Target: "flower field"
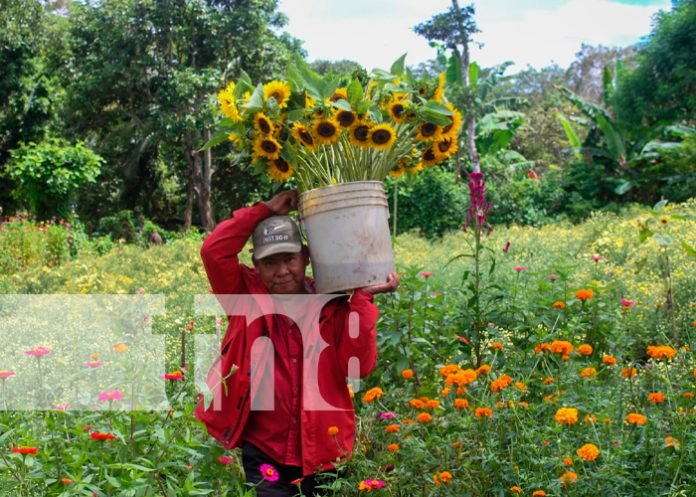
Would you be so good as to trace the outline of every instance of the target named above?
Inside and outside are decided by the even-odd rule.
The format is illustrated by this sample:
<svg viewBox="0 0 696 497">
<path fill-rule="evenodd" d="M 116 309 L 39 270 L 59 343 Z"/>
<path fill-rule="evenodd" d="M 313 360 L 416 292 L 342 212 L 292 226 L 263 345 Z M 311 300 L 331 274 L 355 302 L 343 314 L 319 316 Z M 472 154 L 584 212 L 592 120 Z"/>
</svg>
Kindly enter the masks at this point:
<svg viewBox="0 0 696 497">
<path fill-rule="evenodd" d="M 362 383 L 351 384 L 359 429 L 353 459 L 340 464 L 338 473 L 325 482 L 325 495 L 442 496 L 685 496 L 696 495 L 696 362 L 692 350 L 696 345 L 696 202 L 679 205 L 629 209 L 621 215 L 597 214 L 581 225 L 555 224 L 539 228 L 497 228 L 481 241 L 483 248 L 475 261 L 471 232 L 460 232 L 431 243 L 412 235 L 401 235 L 394 245 L 403 283 L 398 293 L 379 297 L 378 368 Z M 108 294 L 164 296 L 163 309 L 146 320 L 153 333 L 164 337 L 164 354 L 151 356 L 172 408 L 163 411 L 125 410 L 131 400 L 122 360 L 137 351 L 128 340 L 105 344 L 87 339 L 80 378 L 49 376 L 71 345 L 50 334 L 9 356 L 13 362 L 0 363 L 0 405 L 14 405 L 17 388 L 48 401 L 54 409 L 31 412 L 14 409 L 0 413 L 0 496 L 173 496 L 177 495 L 252 496 L 254 491 L 243 483 L 239 455 L 215 443 L 194 418 L 196 336 L 220 334 L 220 321 L 194 313 L 194 296 L 207 294 L 209 288 L 198 254 L 200 239 L 186 238 L 147 250 L 122 244 L 101 256 L 89 251 L 69 262 L 48 266 L 43 259 L 0 277 L 0 292 L 10 294 Z M 23 378 L 38 364 L 47 372 L 45 384 L 28 386 Z M 12 228 L 0 230 L 0 244 L 9 245 Z M 100 370 L 112 370 L 108 382 L 89 375 Z M 343 427 L 331 426 L 325 436 L 329 444 Z M 80 317 L 69 310 L 62 317 L 67 322 Z M 263 477 L 274 478 L 274 468 L 263 468 Z M 68 380 L 81 387 L 67 389 Z"/>
</svg>

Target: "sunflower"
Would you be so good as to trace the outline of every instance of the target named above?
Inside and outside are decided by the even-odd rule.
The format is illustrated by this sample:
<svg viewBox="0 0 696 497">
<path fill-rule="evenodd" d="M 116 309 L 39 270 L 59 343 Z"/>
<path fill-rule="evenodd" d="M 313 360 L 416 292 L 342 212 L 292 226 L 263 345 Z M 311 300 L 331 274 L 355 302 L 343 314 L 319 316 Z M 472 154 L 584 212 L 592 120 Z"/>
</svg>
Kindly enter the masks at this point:
<svg viewBox="0 0 696 497">
<path fill-rule="evenodd" d="M 262 111 L 254 115 L 254 128 L 260 133 L 265 135 L 269 135 L 273 133 L 274 129 L 273 124 L 268 116 L 266 116 Z"/>
<path fill-rule="evenodd" d="M 397 123 L 402 123 L 406 121 L 408 117 L 411 113 L 408 112 L 409 108 L 408 102 L 398 99 L 394 99 L 389 106 L 389 113 L 393 120 Z"/>
<path fill-rule="evenodd" d="M 254 153 L 260 158 L 273 160 L 278 158 L 282 149 L 281 145 L 273 138 L 269 136 L 265 136 L 259 135 L 254 141 Z"/>
<path fill-rule="evenodd" d="M 334 93 L 329 99 L 329 101 L 334 102 L 335 102 L 341 99 L 348 100 L 348 96 L 346 87 L 340 87 L 342 88 L 337 88 Z"/>
<path fill-rule="evenodd" d="M 332 144 L 339 140 L 341 130 L 338 123 L 335 119 L 321 119 L 316 121 L 312 125 L 312 131 L 317 143 L 321 145 L 324 144 Z"/>
<path fill-rule="evenodd" d="M 373 127 L 369 132 L 368 139 L 371 147 L 380 150 L 387 150 L 393 145 L 396 139 L 396 133 L 392 126 L 386 123 L 384 123 Z"/>
<path fill-rule="evenodd" d="M 433 123 L 426 121 L 422 121 L 418 126 L 418 130 L 416 136 L 417 140 L 424 141 L 433 141 L 438 139 L 441 135 L 442 131 L 441 127 Z"/>
<path fill-rule="evenodd" d="M 304 107 L 307 111 L 308 110 L 312 109 L 315 105 L 317 100 L 305 94 L 305 103 Z"/>
<path fill-rule="evenodd" d="M 371 127 L 369 123 L 363 121 L 359 121 L 354 127 L 349 130 L 349 138 L 352 144 L 359 147 L 369 147 L 370 143 L 369 138 Z"/>
<path fill-rule="evenodd" d="M 234 82 L 231 82 L 227 87 L 218 93 L 218 101 L 219 101 L 221 110 L 226 117 L 230 118 L 234 121 L 240 121 L 241 119 L 233 94 L 235 86 Z"/>
<path fill-rule="evenodd" d="M 446 159 L 454 155 L 458 149 L 458 144 L 456 138 L 448 138 L 435 143 L 434 143 L 432 147 L 434 154 L 438 157 L 439 161 Z"/>
<path fill-rule="evenodd" d="M 315 152 L 317 148 L 317 144 L 309 129 L 303 124 L 297 121 L 293 126 L 292 133 L 295 139 L 311 152 Z"/>
<path fill-rule="evenodd" d="M 421 159 L 421 163 L 423 167 L 431 167 L 437 164 L 440 160 L 434 151 L 433 146 L 431 146 L 422 153 Z"/>
<path fill-rule="evenodd" d="M 281 156 L 275 159 L 268 162 L 269 166 L 268 173 L 274 180 L 281 182 L 286 180 L 290 178 L 294 173 L 292 165 L 285 160 Z"/>
<path fill-rule="evenodd" d="M 240 149 L 242 148 L 242 142 L 241 138 L 239 134 L 235 132 L 231 132 L 228 136 L 228 139 L 232 142 L 235 147 L 235 148 Z"/>
<path fill-rule="evenodd" d="M 452 116 L 447 117 L 451 120 L 450 124 L 444 127 L 438 140 L 443 140 L 457 137 L 463 122 L 462 114 L 454 107 L 454 105 L 448 102 L 445 106 L 452 112 Z"/>
<path fill-rule="evenodd" d="M 276 100 L 279 108 L 286 108 L 291 92 L 289 85 L 281 81 L 275 80 L 264 85 L 264 99 L 267 100 L 272 97 Z"/>
<path fill-rule="evenodd" d="M 354 125 L 357 121 L 357 116 L 355 112 L 343 110 L 339 110 L 335 113 L 334 117 L 340 126 L 344 128 L 348 128 Z"/>
<path fill-rule="evenodd" d="M 444 96 L 445 74 L 440 72 L 438 79 L 438 85 L 433 94 L 432 98 L 438 102 L 442 103 Z"/>
<path fill-rule="evenodd" d="M 395 178 L 399 178 L 406 172 L 404 167 L 403 167 L 401 163 L 399 163 L 388 172 L 389 176 Z"/>
</svg>

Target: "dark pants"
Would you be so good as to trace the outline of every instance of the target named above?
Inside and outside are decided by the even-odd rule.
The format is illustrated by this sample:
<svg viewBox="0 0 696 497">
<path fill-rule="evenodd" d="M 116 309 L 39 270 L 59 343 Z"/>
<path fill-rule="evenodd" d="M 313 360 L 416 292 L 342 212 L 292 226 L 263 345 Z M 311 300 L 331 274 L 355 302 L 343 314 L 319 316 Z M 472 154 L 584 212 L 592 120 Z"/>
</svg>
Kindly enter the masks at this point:
<svg viewBox="0 0 696 497">
<path fill-rule="evenodd" d="M 245 441 L 242 450 L 242 460 L 247 482 L 255 484 L 261 482 L 256 488 L 257 497 L 294 497 L 300 495 L 297 485 L 289 483 L 302 477 L 302 468 L 280 464 L 262 452 L 255 446 Z M 316 475 L 305 476 L 301 484 L 302 495 L 308 497 L 316 496 L 316 486 L 322 484 L 322 479 L 332 474 L 321 473 L 318 479 Z M 259 467 L 263 464 L 270 464 L 279 472 L 279 479 L 274 482 L 264 481 Z"/>
</svg>

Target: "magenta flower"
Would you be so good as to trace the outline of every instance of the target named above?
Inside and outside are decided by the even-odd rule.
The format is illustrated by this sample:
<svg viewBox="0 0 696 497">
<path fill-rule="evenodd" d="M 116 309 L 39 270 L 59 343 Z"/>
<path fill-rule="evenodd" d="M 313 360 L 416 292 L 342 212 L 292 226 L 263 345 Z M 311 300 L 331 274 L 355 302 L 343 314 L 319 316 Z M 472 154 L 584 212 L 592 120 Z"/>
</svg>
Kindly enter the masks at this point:
<svg viewBox="0 0 696 497">
<path fill-rule="evenodd" d="M 12 376 L 16 375 L 16 372 L 11 370 L 0 370 L 0 379 L 4 379 L 3 380 Z"/>
<path fill-rule="evenodd" d="M 103 363 L 102 361 L 90 361 L 92 362 L 83 363 L 83 366 L 90 368 L 95 368 L 100 366 L 104 364 Z"/>
<path fill-rule="evenodd" d="M 386 420 L 390 420 L 395 418 L 395 413 L 391 412 L 383 412 L 380 414 L 380 418 Z"/>
<path fill-rule="evenodd" d="M 503 249 L 502 248 L 503 253 L 507 253 L 509 251 L 510 247 L 510 241 L 507 241 Z"/>
<path fill-rule="evenodd" d="M 65 411 L 69 408 L 69 404 L 65 403 L 67 404 L 61 404 L 55 405 L 55 410 L 61 411 Z"/>
<path fill-rule="evenodd" d="M 224 455 L 217 457 L 218 462 L 222 464 L 227 465 L 232 464 L 233 461 L 231 457 Z"/>
<path fill-rule="evenodd" d="M 375 479 L 369 479 L 367 480 L 363 480 L 360 484 L 358 488 L 360 490 L 365 490 L 369 491 L 372 489 L 377 489 L 385 487 L 386 483 L 381 480 Z"/>
<path fill-rule="evenodd" d="M 526 270 L 526 267 L 524 266 L 516 266 L 515 265 L 514 270 L 519 273 Z"/>
<path fill-rule="evenodd" d="M 594 255 L 593 254 L 592 259 L 594 262 L 598 262 L 604 260 L 605 260 L 605 258 L 599 255 Z"/>
<path fill-rule="evenodd" d="M 273 482 L 277 481 L 279 478 L 279 474 L 277 470 L 273 466 L 269 464 L 262 464 L 260 467 L 260 471 L 263 478 L 268 481 Z"/>
<path fill-rule="evenodd" d="M 25 351 L 25 354 L 29 356 L 36 356 L 38 357 L 47 355 L 51 353 L 51 350 L 46 347 L 42 346 L 39 346 L 32 349 Z"/>
<path fill-rule="evenodd" d="M 490 203 L 486 202 L 485 197 L 485 182 L 483 181 L 484 175 L 480 172 L 474 172 L 469 175 L 470 181 L 467 183 L 470 191 L 470 201 L 471 205 L 467 212 L 467 220 L 463 227 L 464 231 L 469 226 L 475 224 L 477 233 L 481 233 L 486 223 L 486 216 L 490 209 Z M 491 230 L 490 225 L 487 230 L 487 235 Z"/>
<path fill-rule="evenodd" d="M 636 302 L 631 300 L 623 299 L 622 298 L 620 302 L 622 306 L 626 307 L 630 307 L 634 305 L 635 305 Z"/>
<path fill-rule="evenodd" d="M 291 481 L 290 484 L 294 485 L 298 485 L 299 486 L 304 481 L 304 477 L 300 477 L 302 478 L 298 478 Z"/>
<path fill-rule="evenodd" d="M 419 276 L 421 276 L 426 279 L 432 276 L 433 274 L 433 272 L 425 271 L 419 273 Z"/>
<path fill-rule="evenodd" d="M 173 381 L 179 380 L 183 380 L 184 376 L 182 372 L 180 371 L 173 371 L 175 372 L 168 373 L 163 375 L 163 379 Z"/>
<path fill-rule="evenodd" d="M 107 390 L 99 393 L 98 400 L 104 402 L 104 401 L 121 400 L 123 399 L 123 393 L 119 390 Z"/>
</svg>

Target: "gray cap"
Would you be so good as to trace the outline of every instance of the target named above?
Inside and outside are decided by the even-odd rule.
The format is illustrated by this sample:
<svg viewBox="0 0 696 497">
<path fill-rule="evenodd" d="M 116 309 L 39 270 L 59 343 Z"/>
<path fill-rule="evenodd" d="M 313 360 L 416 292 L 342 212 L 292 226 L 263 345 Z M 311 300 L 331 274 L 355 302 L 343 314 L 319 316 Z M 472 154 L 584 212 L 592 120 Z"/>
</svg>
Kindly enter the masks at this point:
<svg viewBox="0 0 696 497">
<path fill-rule="evenodd" d="M 287 216 L 274 216 L 266 219 L 259 223 L 254 230 L 252 239 L 253 243 L 253 254 L 255 259 L 262 259 L 268 256 L 280 253 L 296 253 L 302 251 L 302 242 L 299 230 L 295 222 Z"/>
</svg>

